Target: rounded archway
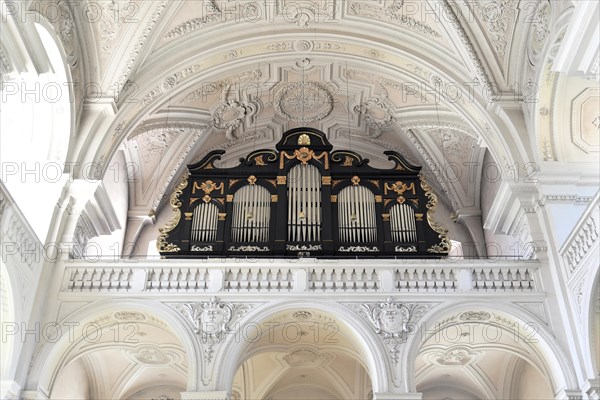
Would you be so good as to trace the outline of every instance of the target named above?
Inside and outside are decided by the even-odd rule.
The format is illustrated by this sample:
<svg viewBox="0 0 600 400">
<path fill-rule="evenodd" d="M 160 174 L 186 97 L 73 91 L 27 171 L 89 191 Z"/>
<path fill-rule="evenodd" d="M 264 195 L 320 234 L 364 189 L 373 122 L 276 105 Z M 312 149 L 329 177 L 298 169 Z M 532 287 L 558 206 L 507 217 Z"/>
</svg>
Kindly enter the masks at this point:
<svg viewBox="0 0 600 400">
<path fill-rule="evenodd" d="M 555 393 L 572 385 L 574 380 L 570 367 L 558 347 L 547 334 L 541 322 L 532 317 L 526 318 L 521 311 L 509 305 L 490 307 L 481 304 L 468 306 L 462 304 L 430 316 L 424 323 L 421 336 L 412 341 L 407 362 L 414 366 L 414 373 L 410 378 L 419 393 L 423 393 L 423 399 L 476 399 L 480 398 L 501 399 L 505 398 L 536 399 L 553 398 Z"/>
<path fill-rule="evenodd" d="M 250 322 L 241 327 L 239 335 L 243 340 L 230 342 L 222 368 L 221 385 L 229 390 L 234 398 L 273 398 L 290 399 L 295 398 L 318 399 L 366 399 L 374 392 L 386 392 L 388 383 L 388 373 L 387 358 L 376 339 L 375 335 L 354 316 L 350 310 L 335 304 L 311 302 L 297 303 L 286 302 L 263 308 L 248 318 Z"/>
<path fill-rule="evenodd" d="M 158 303 L 129 300 L 125 302 L 110 302 L 85 306 L 52 326 L 44 327 L 42 332 L 52 344 L 42 351 L 31 378 L 31 385 L 37 383 L 38 390 L 46 394 L 50 399 L 103 398 L 142 399 L 161 398 L 179 398 L 180 394 L 195 385 L 196 369 L 193 335 L 187 332 L 185 326 L 164 306 Z"/>
</svg>

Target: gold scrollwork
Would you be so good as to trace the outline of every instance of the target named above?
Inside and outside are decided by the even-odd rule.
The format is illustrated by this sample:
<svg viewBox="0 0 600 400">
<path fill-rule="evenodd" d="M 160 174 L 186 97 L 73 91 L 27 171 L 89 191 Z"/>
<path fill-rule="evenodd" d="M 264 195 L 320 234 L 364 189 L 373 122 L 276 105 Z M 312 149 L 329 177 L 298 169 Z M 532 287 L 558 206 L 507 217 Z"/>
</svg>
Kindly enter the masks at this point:
<svg viewBox="0 0 600 400">
<path fill-rule="evenodd" d="M 329 169 L 329 164 L 328 153 L 324 151 L 317 156 L 313 150 L 306 147 L 301 147 L 300 149 L 296 149 L 292 155 L 290 155 L 286 152 L 281 152 L 280 165 L 280 169 L 283 169 L 285 161 L 285 159 L 296 159 L 305 165 L 312 159 L 320 161 L 323 159 L 323 164 L 326 170 Z"/>
<path fill-rule="evenodd" d="M 398 181 L 390 185 L 386 182 L 384 186 L 384 194 L 388 195 L 388 190 L 391 190 L 395 192 L 400 195 L 403 195 L 407 190 L 411 191 L 413 195 L 416 195 L 416 191 L 414 183 L 407 185 L 401 181 Z"/>
<path fill-rule="evenodd" d="M 425 191 L 425 195 L 428 199 L 428 203 L 426 205 L 427 211 L 427 221 L 430 227 L 437 233 L 440 240 L 439 244 L 433 245 L 426 250 L 430 253 L 447 253 L 450 251 L 451 245 L 450 241 L 447 235 L 448 230 L 434 220 L 433 217 L 437 204 L 437 196 L 431 191 L 431 187 L 427 184 L 423 176 L 420 176 L 421 182 L 421 188 Z"/>
<path fill-rule="evenodd" d="M 195 194 L 196 190 L 201 189 L 205 194 L 210 195 L 213 191 L 217 190 L 220 190 L 222 195 L 224 190 L 224 186 L 223 182 L 217 185 L 216 183 L 211 180 L 206 180 L 208 181 L 203 182 L 199 185 L 198 186 L 198 182 L 194 182 L 192 190 L 192 194 Z"/>
<path fill-rule="evenodd" d="M 189 172 L 185 172 L 181 181 L 174 191 L 170 198 L 170 204 L 174 213 L 172 219 L 163 227 L 158 230 L 160 234 L 157 240 L 157 248 L 159 252 L 170 253 L 180 251 L 180 248 L 176 245 L 167 242 L 168 234 L 170 232 L 178 225 L 181 217 L 181 212 L 180 208 L 182 204 L 179 197 L 188 184 Z"/>
<path fill-rule="evenodd" d="M 258 155 L 260 156 L 255 157 L 255 164 L 258 166 L 265 166 L 266 164 L 264 160 L 262 155 Z"/>
</svg>

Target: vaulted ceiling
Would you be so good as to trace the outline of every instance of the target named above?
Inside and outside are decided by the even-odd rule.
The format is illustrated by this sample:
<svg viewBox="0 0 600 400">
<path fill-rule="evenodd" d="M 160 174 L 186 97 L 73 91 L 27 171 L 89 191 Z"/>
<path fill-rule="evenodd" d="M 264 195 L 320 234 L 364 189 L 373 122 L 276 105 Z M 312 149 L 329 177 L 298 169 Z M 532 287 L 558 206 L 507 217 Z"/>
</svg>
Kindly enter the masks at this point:
<svg viewBox="0 0 600 400">
<path fill-rule="evenodd" d="M 573 82 L 550 70 L 574 8 L 571 2 L 486 0 L 467 2 L 448 0 L 400 0 L 234 1 L 224 0 L 178 1 L 109 0 L 94 2 L 52 2 L 31 12 L 33 5 L 21 5 L 21 9 L 8 8 L 7 36 L 17 32 L 19 14 L 38 11 L 43 17 L 34 19 L 54 36 L 66 65 L 72 119 L 67 160 L 74 163 L 71 171 L 76 178 L 126 177 L 129 218 L 158 215 L 186 167 L 214 149 L 226 149 L 222 163 L 229 166 L 255 148 L 272 148 L 284 131 L 301 125 L 322 129 L 335 147 L 356 150 L 378 167 L 387 165 L 382 151 L 392 149 L 404 154 L 409 161 L 424 167 L 425 175 L 451 216 L 481 215 L 485 160 L 495 164 L 502 178 L 528 173 L 527 162 L 581 160 L 597 154 L 593 107 L 599 103 L 597 91 L 580 92 L 591 82 L 577 77 Z M 28 70 L 17 62 L 19 51 L 2 41 L 3 75 Z M 47 59 L 37 54 L 32 62 L 39 73 L 53 69 Z M 569 119 L 546 118 L 553 113 L 577 113 L 580 125 L 572 125 Z M 564 134 L 564 124 L 580 127 L 583 133 Z M 33 30 L 33 22 L 25 19 L 20 32 Z"/>
<path fill-rule="evenodd" d="M 315 1 L 238 2 L 209 0 L 189 2 L 104 1 L 72 15 L 84 38 L 65 50 L 79 61 L 72 72 L 75 78 L 94 83 L 95 93 L 83 93 L 89 98 L 114 98 L 117 114 L 108 126 L 85 140 L 90 146 L 79 157 L 108 165 L 118 148 L 123 149 L 128 162 L 139 167 L 129 172 L 137 178 L 130 186 L 130 209 L 156 210 L 161 206 L 173 178 L 180 174 L 183 165 L 197 160 L 213 148 L 227 148 L 226 165 L 253 148 L 271 147 L 283 131 L 298 126 L 309 126 L 324 130 L 335 145 L 359 151 L 373 160 L 381 159 L 383 149 L 398 149 L 413 161 L 428 166 L 428 176 L 452 210 L 478 206 L 480 169 L 465 167 L 464 162 L 480 163 L 487 147 L 496 159 L 509 162 L 528 153 L 527 148 L 511 155 L 519 139 L 487 108 L 490 95 L 501 101 L 521 95 L 522 57 L 534 58 L 549 33 L 548 2 L 526 8 L 513 1 L 450 2 L 432 1 Z M 533 24 L 518 24 L 520 18 L 531 17 Z"/>
</svg>

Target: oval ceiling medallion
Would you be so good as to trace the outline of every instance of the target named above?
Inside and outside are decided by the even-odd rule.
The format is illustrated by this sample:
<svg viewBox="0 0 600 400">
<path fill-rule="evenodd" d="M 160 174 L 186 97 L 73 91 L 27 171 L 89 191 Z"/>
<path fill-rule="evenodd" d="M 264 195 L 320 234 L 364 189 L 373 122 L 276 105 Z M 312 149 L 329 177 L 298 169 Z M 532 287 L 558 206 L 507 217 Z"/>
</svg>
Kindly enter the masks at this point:
<svg viewBox="0 0 600 400">
<path fill-rule="evenodd" d="M 333 97 L 324 86 L 314 82 L 291 82 L 283 86 L 275 96 L 274 107 L 276 112 L 284 118 L 303 123 L 316 121 L 325 118 L 333 110 Z"/>
</svg>

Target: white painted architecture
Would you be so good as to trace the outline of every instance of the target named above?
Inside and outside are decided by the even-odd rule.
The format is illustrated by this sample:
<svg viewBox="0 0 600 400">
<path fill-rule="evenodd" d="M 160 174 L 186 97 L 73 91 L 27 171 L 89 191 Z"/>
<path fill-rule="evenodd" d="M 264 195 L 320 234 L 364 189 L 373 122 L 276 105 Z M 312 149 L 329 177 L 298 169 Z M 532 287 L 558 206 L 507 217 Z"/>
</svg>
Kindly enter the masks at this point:
<svg viewBox="0 0 600 400">
<path fill-rule="evenodd" d="M 0 1 L 1 184 L 0 189 L 1 269 L 1 398 L 14 399 L 295 399 L 440 399 L 543 399 L 596 400 L 600 399 L 599 184 L 600 179 L 599 2 L 592 0 L 175 0 Z M 389 165 L 382 151 L 396 150 L 422 169 L 439 201 L 435 218 L 447 228 L 453 245 L 450 257 L 440 260 L 211 259 L 207 260 L 161 260 L 155 246 L 160 229 L 173 215 L 168 199 L 187 168 L 215 148 L 227 150 L 221 165 L 230 166 L 254 149 L 272 148 L 285 131 L 303 125 L 324 131 L 335 148 L 355 150 L 380 168 Z M 303 97 L 305 86 L 320 95 Z"/>
</svg>

